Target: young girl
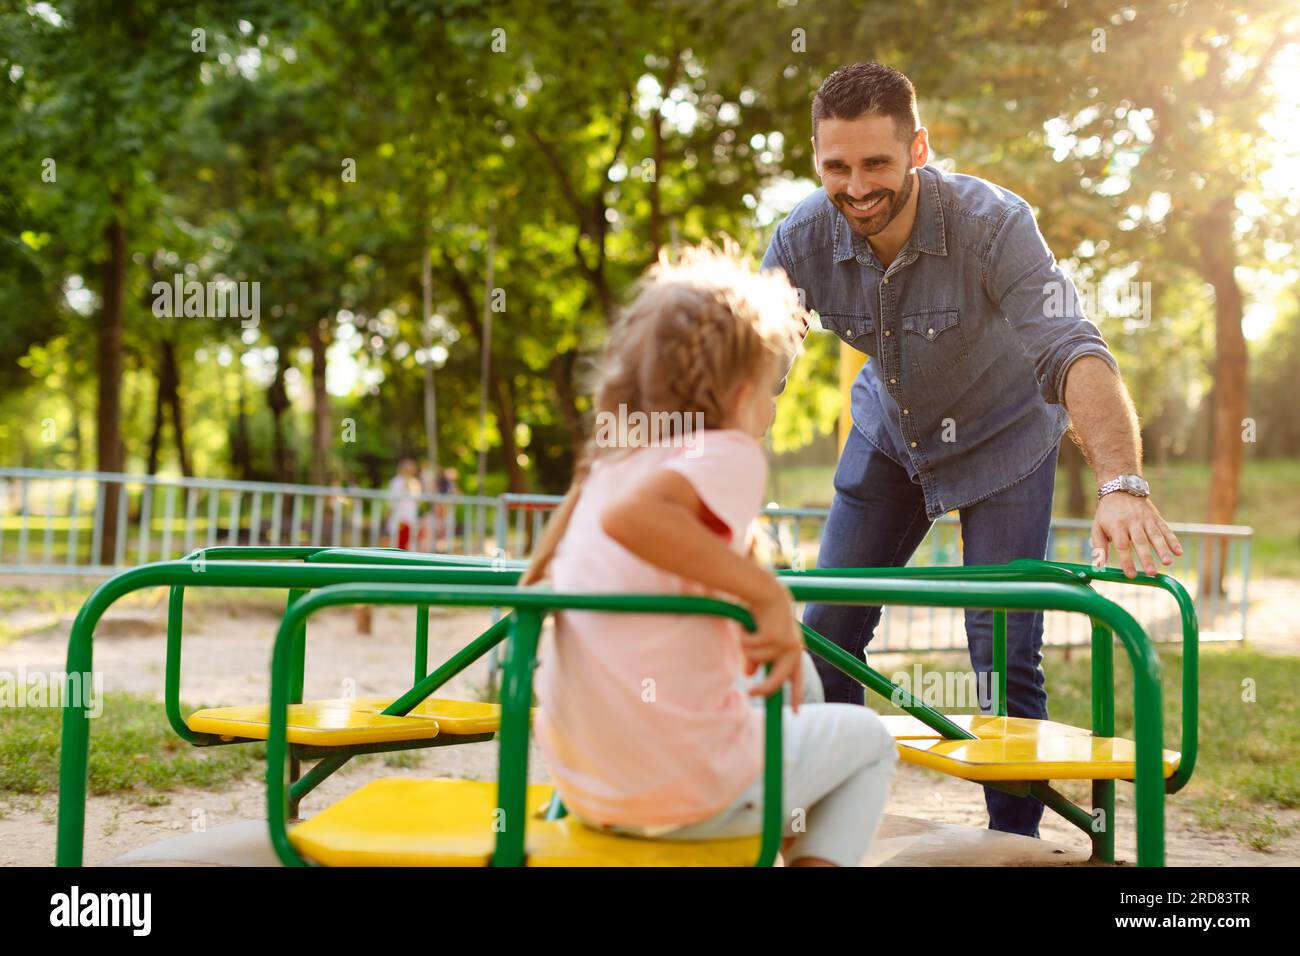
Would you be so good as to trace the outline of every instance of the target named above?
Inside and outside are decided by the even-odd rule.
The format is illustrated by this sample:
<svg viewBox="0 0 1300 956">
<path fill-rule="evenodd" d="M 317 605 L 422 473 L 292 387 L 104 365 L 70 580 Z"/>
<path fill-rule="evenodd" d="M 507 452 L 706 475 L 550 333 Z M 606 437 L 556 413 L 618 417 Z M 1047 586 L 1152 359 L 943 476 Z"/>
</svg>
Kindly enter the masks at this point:
<svg viewBox="0 0 1300 956">
<path fill-rule="evenodd" d="M 409 550 L 413 531 L 418 520 L 419 497 L 422 490 L 418 475 L 418 467 L 415 461 L 410 459 L 403 459 L 399 464 L 397 473 L 389 484 L 389 502 L 390 508 L 389 529 L 394 545 L 403 550 Z"/>
<path fill-rule="evenodd" d="M 804 316 L 795 291 L 781 273 L 755 273 L 729 248 L 688 250 L 675 265 L 662 261 L 650 270 L 637 297 L 610 336 L 596 390 L 597 427 L 568 495 L 538 546 L 524 582 L 550 577 L 556 590 L 712 595 L 748 606 L 759 628 L 752 634 L 721 618 L 576 612 L 557 614 L 554 642 L 544 655 L 539 675 L 537 737 L 563 803 L 590 826 L 656 839 L 717 839 L 757 834 L 761 828 L 762 711 L 748 702 L 743 677 L 771 662 L 772 672 L 748 690 L 762 696 L 789 681 L 794 691 L 784 721 L 786 860 L 795 865 L 858 865 L 872 840 L 884 807 L 896 757 L 895 743 L 873 711 L 851 704 L 799 704 L 804 651 L 788 590 L 746 554 L 746 531 L 761 509 L 767 468 L 759 440 L 771 424 L 779 381 L 798 348 Z"/>
</svg>

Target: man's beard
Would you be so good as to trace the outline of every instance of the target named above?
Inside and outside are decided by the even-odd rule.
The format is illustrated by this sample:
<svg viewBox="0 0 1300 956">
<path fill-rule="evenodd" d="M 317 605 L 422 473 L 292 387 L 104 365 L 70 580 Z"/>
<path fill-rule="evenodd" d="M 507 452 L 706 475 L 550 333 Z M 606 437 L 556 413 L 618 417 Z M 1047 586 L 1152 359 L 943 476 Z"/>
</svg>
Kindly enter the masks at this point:
<svg viewBox="0 0 1300 956">
<path fill-rule="evenodd" d="M 841 193 L 836 196 L 836 204 L 847 220 L 853 232 L 865 238 L 879 234 L 897 217 L 906 205 L 913 191 L 913 177 L 909 168 L 899 191 L 883 190 L 876 190 L 862 200 L 852 200 L 856 202 L 869 202 L 884 197 L 878 209 L 868 217 L 862 219 L 849 203 L 850 198 L 847 193 Z"/>
</svg>

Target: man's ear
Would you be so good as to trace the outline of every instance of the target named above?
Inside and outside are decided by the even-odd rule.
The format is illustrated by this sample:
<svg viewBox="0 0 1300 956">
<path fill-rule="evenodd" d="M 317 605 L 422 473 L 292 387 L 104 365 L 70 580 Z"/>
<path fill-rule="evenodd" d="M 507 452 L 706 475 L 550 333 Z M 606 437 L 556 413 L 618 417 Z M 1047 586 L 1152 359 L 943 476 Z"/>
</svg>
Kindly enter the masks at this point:
<svg viewBox="0 0 1300 956">
<path fill-rule="evenodd" d="M 918 167 L 926 165 L 930 157 L 930 153 L 928 141 L 928 130 L 924 126 L 919 127 L 910 147 L 913 167 Z"/>
<path fill-rule="evenodd" d="M 821 173 L 817 149 L 816 139 L 814 135 L 810 140 L 812 147 L 811 159 L 814 171 L 820 181 Z"/>
</svg>

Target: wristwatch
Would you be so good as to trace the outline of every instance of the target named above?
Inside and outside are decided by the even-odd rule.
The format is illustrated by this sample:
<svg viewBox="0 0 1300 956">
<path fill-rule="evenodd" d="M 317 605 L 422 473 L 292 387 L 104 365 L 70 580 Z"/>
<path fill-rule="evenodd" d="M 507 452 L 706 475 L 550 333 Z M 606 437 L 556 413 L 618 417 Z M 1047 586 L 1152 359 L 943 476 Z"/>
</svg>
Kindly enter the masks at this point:
<svg viewBox="0 0 1300 956">
<path fill-rule="evenodd" d="M 1148 497 L 1150 493 L 1149 485 L 1141 476 L 1132 474 L 1120 475 L 1101 485 L 1097 493 L 1098 500 L 1111 492 L 1121 491 L 1136 497 Z"/>
</svg>

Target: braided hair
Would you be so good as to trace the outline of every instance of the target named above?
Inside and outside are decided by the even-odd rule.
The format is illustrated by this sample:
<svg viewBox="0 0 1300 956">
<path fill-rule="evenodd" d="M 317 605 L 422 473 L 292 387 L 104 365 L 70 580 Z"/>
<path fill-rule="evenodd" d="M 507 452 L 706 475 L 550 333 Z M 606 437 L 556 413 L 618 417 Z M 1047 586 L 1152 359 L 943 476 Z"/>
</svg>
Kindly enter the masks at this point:
<svg viewBox="0 0 1300 956">
<path fill-rule="evenodd" d="M 718 246 L 708 243 L 683 249 L 673 262 L 665 252 L 644 274 L 636 295 L 613 328 L 596 370 L 593 407 L 597 415 L 640 412 L 663 424 L 667 432 L 644 437 L 644 444 L 669 442 L 699 422 L 706 430 L 733 427 L 730 418 L 740 387 L 764 380 L 769 372 L 788 368 L 799 348 L 805 312 L 797 292 L 780 270 L 756 271 L 730 239 Z M 522 582 L 527 585 L 541 580 L 565 530 L 583 485 L 597 459 L 627 454 L 638 446 L 607 447 L 591 435 L 579 455 L 571 488 L 542 535 Z"/>
</svg>

